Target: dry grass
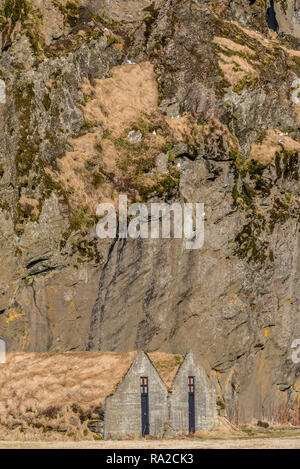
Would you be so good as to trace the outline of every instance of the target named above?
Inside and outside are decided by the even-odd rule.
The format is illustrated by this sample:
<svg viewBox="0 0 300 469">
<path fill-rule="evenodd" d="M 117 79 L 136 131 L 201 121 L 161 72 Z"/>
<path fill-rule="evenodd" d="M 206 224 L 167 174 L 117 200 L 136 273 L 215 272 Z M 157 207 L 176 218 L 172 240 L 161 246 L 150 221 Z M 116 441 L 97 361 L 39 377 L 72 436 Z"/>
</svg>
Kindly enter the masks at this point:
<svg viewBox="0 0 300 469">
<path fill-rule="evenodd" d="M 295 151 L 300 150 L 300 143 L 285 135 L 281 136 L 280 135 L 281 132 L 277 129 L 269 129 L 266 133 L 264 140 L 260 143 L 252 143 L 250 153 L 249 159 L 254 159 L 263 164 L 269 164 L 275 156 L 276 152 L 281 152 L 282 146 L 287 150 Z"/>
<path fill-rule="evenodd" d="M 101 352 L 70 352 L 58 354 L 18 353 L 7 353 L 7 364 L 0 364 L 0 439 L 19 440 L 23 439 L 40 440 L 42 435 L 42 439 L 68 439 L 73 438 L 80 439 L 85 438 L 90 439 L 94 437 L 88 429 L 87 424 L 90 420 L 98 420 L 104 406 L 105 398 L 116 390 L 117 386 L 130 367 L 137 353 L 137 351 L 125 353 Z M 151 359 L 155 364 L 163 379 L 168 385 L 172 380 L 182 359 L 180 355 L 170 355 L 158 352 L 151 354 Z"/>
<path fill-rule="evenodd" d="M 162 379 L 165 383 L 168 389 L 171 389 L 174 379 L 178 370 L 180 366 L 183 361 L 183 357 L 180 355 L 171 355 L 166 353 L 160 352 L 153 353 L 149 353 L 149 357 L 152 362 L 158 371 Z"/>
<path fill-rule="evenodd" d="M 144 62 L 136 65 L 124 65 L 113 67 L 110 72 L 111 77 L 104 79 L 96 79 L 92 86 L 88 83 L 83 84 L 83 91 L 91 97 L 84 109 L 85 119 L 110 131 L 112 136 L 117 137 L 121 135 L 123 131 L 127 129 L 130 124 L 136 122 L 142 112 L 146 112 L 149 114 L 156 111 L 158 104 L 158 91 L 157 87 L 156 76 L 153 69 L 153 65 L 148 62 Z"/>
<path fill-rule="evenodd" d="M 255 52 L 254 50 L 245 45 L 242 45 L 231 40 L 228 38 L 215 36 L 213 40 L 214 43 L 219 45 L 223 50 L 227 51 L 231 51 L 238 52 L 249 55 L 253 55 Z"/>
<path fill-rule="evenodd" d="M 251 38 L 257 41 L 262 45 L 267 48 L 272 48 L 274 44 L 278 44 L 280 42 L 273 40 L 273 41 L 266 38 L 263 34 L 253 30 L 247 28 L 242 26 L 241 25 L 238 21 L 232 21 L 224 20 L 224 22 L 235 25 L 237 27 L 247 35 Z"/>
<path fill-rule="evenodd" d="M 224 54 L 220 53 L 218 54 L 219 60 L 219 66 L 223 73 L 226 80 L 233 86 L 237 84 L 244 79 L 257 78 L 259 77 L 259 72 L 245 59 L 241 57 L 237 56 L 228 56 Z"/>
<path fill-rule="evenodd" d="M 219 66 L 227 82 L 234 86 L 243 80 L 247 79 L 248 80 L 259 78 L 259 72 L 254 67 L 256 63 L 254 59 L 255 57 L 255 51 L 251 49 L 246 45 L 242 45 L 224 37 L 220 37 L 216 36 L 213 40 L 213 43 L 217 45 L 219 49 L 218 55 L 219 61 Z"/>
<path fill-rule="evenodd" d="M 271 50 L 275 48 L 280 48 L 292 57 L 300 57 L 300 51 L 298 50 L 290 49 L 282 44 L 278 39 L 276 34 L 270 34 L 270 38 L 266 38 L 263 34 L 257 31 L 252 30 L 242 26 L 241 24 L 236 21 L 232 21 L 224 20 L 226 22 L 232 24 L 240 29 L 244 33 L 261 44 L 263 46 Z"/>
</svg>

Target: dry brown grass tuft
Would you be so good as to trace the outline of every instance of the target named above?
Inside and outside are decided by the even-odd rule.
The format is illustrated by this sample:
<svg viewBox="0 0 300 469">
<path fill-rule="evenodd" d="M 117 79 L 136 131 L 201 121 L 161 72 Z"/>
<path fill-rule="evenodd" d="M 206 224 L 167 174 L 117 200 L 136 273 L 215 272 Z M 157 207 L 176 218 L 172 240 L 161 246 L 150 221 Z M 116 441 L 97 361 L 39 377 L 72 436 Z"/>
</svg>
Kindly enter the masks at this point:
<svg viewBox="0 0 300 469">
<path fill-rule="evenodd" d="M 165 383 L 169 390 L 171 388 L 176 374 L 183 360 L 182 355 L 173 355 L 161 352 L 155 352 L 153 353 L 149 353 L 149 357 L 155 366 L 159 373 L 162 379 Z"/>
<path fill-rule="evenodd" d="M 277 129 L 269 129 L 266 133 L 264 140 L 260 143 L 252 143 L 250 153 L 249 159 L 253 159 L 257 161 L 262 164 L 266 164 L 270 163 L 275 156 L 276 152 L 280 152 L 283 146 L 286 150 L 293 151 L 300 151 L 300 143 L 285 135 L 280 136 L 281 132 Z"/>
<path fill-rule="evenodd" d="M 228 51 L 240 52 L 240 53 L 249 55 L 253 55 L 255 52 L 254 50 L 249 48 L 248 46 L 237 43 L 229 39 L 230 38 L 220 37 L 216 36 L 215 38 L 214 36 L 213 42 L 219 45 L 223 50 Z"/>
<path fill-rule="evenodd" d="M 112 136 L 118 138 L 129 125 L 137 121 L 142 112 L 147 112 L 149 115 L 157 110 L 158 102 L 158 92 L 156 78 L 152 64 L 148 62 L 144 62 L 136 65 L 121 65 L 112 68 L 110 72 L 111 77 L 103 79 L 96 79 L 93 86 L 86 82 L 82 87 L 86 94 L 91 95 L 91 99 L 84 108 L 84 112 L 86 120 L 95 124 L 100 125 L 105 129 L 109 130 Z"/>
</svg>

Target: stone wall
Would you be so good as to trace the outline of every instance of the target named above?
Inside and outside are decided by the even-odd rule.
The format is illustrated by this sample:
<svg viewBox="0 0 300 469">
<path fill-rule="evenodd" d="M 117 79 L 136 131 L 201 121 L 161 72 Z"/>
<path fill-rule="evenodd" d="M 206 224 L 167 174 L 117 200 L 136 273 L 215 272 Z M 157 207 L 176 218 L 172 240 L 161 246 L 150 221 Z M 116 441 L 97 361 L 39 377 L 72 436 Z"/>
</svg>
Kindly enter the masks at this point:
<svg viewBox="0 0 300 469">
<path fill-rule="evenodd" d="M 216 405 L 216 398 L 214 389 L 207 377 L 204 369 L 197 363 L 193 354 L 189 352 L 186 357 L 175 378 L 172 390 L 169 396 L 168 402 L 169 406 L 169 415 L 167 432 L 170 434 L 189 434 L 188 403 L 188 376 L 195 376 L 195 431 L 212 428 L 218 424 Z"/>
<path fill-rule="evenodd" d="M 120 438 L 124 436 L 133 436 L 140 437 L 142 433 L 141 422 L 141 406 L 140 383 L 140 376 L 148 376 L 149 380 L 149 405 L 150 435 L 157 437 L 163 436 L 165 425 L 167 421 L 167 398 L 168 392 L 166 387 L 159 375 L 147 356 L 144 352 L 140 352 L 114 395 L 107 397 L 105 404 L 105 415 L 104 438 Z"/>
</svg>

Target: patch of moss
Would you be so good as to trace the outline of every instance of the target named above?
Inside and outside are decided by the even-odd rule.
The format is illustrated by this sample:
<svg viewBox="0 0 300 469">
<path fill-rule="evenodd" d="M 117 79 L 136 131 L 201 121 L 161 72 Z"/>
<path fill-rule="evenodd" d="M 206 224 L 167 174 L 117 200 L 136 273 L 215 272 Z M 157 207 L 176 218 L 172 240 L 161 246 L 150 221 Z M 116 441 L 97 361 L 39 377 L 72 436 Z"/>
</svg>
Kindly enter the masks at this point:
<svg viewBox="0 0 300 469">
<path fill-rule="evenodd" d="M 176 158 L 175 154 L 170 151 L 168 155 L 168 162 L 171 163 L 175 163 L 176 159 Z"/>
<path fill-rule="evenodd" d="M 213 48 L 218 51 L 219 51 L 223 52 L 221 53 L 230 57 L 232 57 L 236 56 L 240 57 L 249 62 L 249 61 L 253 60 L 257 60 L 258 56 L 258 54 L 254 52 L 253 54 L 248 54 L 242 51 L 236 50 L 231 50 L 227 48 L 225 51 L 224 49 L 219 47 L 217 44 L 213 43 Z M 235 64 L 240 70 L 240 66 L 239 64 L 235 62 Z M 242 47 L 245 44 L 241 44 Z"/>
<path fill-rule="evenodd" d="M 17 24 L 19 22 L 29 41 L 32 49 L 36 55 L 41 55 L 43 44 L 44 46 L 44 41 L 39 32 L 39 24 L 42 24 L 43 18 L 39 11 L 35 8 L 29 0 L 6 0 L 0 11 L 0 22 L 2 33 L 2 40 L 3 48 L 11 44 L 11 35 Z"/>
<path fill-rule="evenodd" d="M 92 129 L 95 125 L 94 123 L 89 121 L 85 121 L 81 128 L 84 130 L 88 130 Z"/>
<path fill-rule="evenodd" d="M 120 44 L 121 42 L 117 37 L 113 36 L 108 36 L 107 39 L 107 45 L 108 47 L 114 44 Z"/>
<path fill-rule="evenodd" d="M 256 215 L 253 220 L 249 221 L 242 229 L 238 234 L 235 239 L 236 247 L 234 253 L 240 257 L 247 260 L 249 262 L 253 261 L 262 264 L 267 258 L 267 250 L 269 243 L 261 240 L 261 235 L 265 228 L 266 222 L 265 218 L 260 215 Z"/>
<path fill-rule="evenodd" d="M 275 165 L 277 177 L 278 179 L 282 177 L 285 179 L 299 180 L 298 165 L 299 160 L 299 156 L 298 151 L 287 150 L 283 148 L 280 152 L 276 152 L 275 159 Z"/>
<path fill-rule="evenodd" d="M 7 202 L 0 199 L 0 208 L 3 210 L 9 210 L 9 204 Z"/>
<path fill-rule="evenodd" d="M 252 191 L 245 180 L 245 176 L 247 173 L 247 166 L 241 162 L 241 156 L 237 150 L 232 150 L 230 153 L 230 158 L 232 162 L 234 169 L 234 173 L 235 181 L 232 192 L 233 204 L 242 208 L 247 208 L 251 207 L 253 203 L 252 199 L 253 195 Z"/>
<path fill-rule="evenodd" d="M 51 106 L 51 100 L 49 95 L 47 92 L 44 97 L 42 102 L 43 102 L 44 107 L 46 111 L 50 111 L 49 110 Z"/>
<path fill-rule="evenodd" d="M 69 196 L 67 192 L 63 187 L 58 181 L 53 179 L 48 172 L 44 171 L 43 174 L 44 194 L 44 199 L 50 196 L 53 191 L 54 191 L 59 195 L 60 195 L 66 200 L 68 200 Z"/>
<path fill-rule="evenodd" d="M 230 151 L 230 157 L 234 170 L 235 182 L 232 194 L 234 202 L 234 205 L 246 205 L 248 207 L 252 207 L 252 200 L 256 193 L 265 196 L 269 196 L 272 185 L 271 182 L 263 178 L 263 173 L 267 165 L 264 165 L 255 160 L 251 160 L 244 162 L 243 161 L 241 156 L 237 150 Z"/>
<path fill-rule="evenodd" d="M 278 223 L 282 224 L 286 222 L 290 217 L 289 208 L 287 204 L 286 204 L 278 198 L 276 198 L 274 202 L 273 206 L 270 212 L 270 216 L 269 227 L 271 233 L 273 232 L 276 224 Z"/>
<path fill-rule="evenodd" d="M 270 180 L 270 172 L 264 177 L 264 171 L 270 166 L 275 165 L 277 179 L 298 179 L 298 152 L 283 150 L 275 155 L 275 161 L 271 162 L 267 165 L 262 165 L 256 161 L 242 162 L 242 158 L 236 153 L 232 155 L 232 164 L 234 168 L 235 182 L 232 193 L 233 201 L 233 205 L 239 209 L 246 210 L 248 222 L 243 227 L 236 237 L 235 242 L 236 247 L 234 253 L 242 258 L 262 264 L 268 258 L 272 263 L 274 260 L 274 255 L 273 251 L 267 252 L 269 242 L 267 239 L 273 232 L 276 225 L 286 223 L 291 216 L 299 218 L 299 208 L 292 204 L 287 205 L 291 200 L 292 195 L 291 192 L 283 192 L 285 198 L 278 196 L 274 201 L 272 209 L 264 217 L 259 213 L 256 207 L 255 198 L 260 197 L 265 198 L 269 196 L 275 181 Z"/>
<path fill-rule="evenodd" d="M 144 34 L 145 38 L 145 42 L 147 43 L 152 31 L 153 24 L 156 20 L 158 16 L 159 12 L 159 10 L 154 8 L 154 3 L 152 3 L 147 7 L 142 10 L 150 14 L 144 18 L 143 21 L 145 25 L 145 30 Z"/>
<path fill-rule="evenodd" d="M 99 188 L 103 183 L 105 179 L 104 175 L 100 172 L 95 172 L 97 173 L 93 173 L 92 178 L 92 184 L 95 188 Z"/>
<path fill-rule="evenodd" d="M 31 29 L 33 30 L 27 30 L 25 34 L 28 39 L 30 44 L 33 51 L 36 55 L 40 55 L 42 54 L 42 50 L 40 45 L 41 39 L 41 38 L 38 31 L 38 30 Z"/>
<path fill-rule="evenodd" d="M 260 196 L 267 197 L 270 195 L 272 186 L 272 182 L 268 181 L 261 177 L 260 177 L 255 180 L 255 182 L 254 189 L 255 193 L 259 194 Z"/>
<path fill-rule="evenodd" d="M 243 227 L 234 240 L 235 244 L 234 254 L 238 255 L 240 258 L 245 259 L 249 262 L 253 261 L 262 265 L 267 258 L 268 241 L 261 240 L 266 227 L 266 219 L 261 215 L 256 213 L 256 208 L 254 200 L 258 192 L 266 197 L 269 193 L 270 189 L 267 182 L 263 179 L 263 172 L 266 167 L 254 160 L 244 162 L 239 152 L 236 150 L 230 154 L 234 171 L 235 182 L 232 193 L 233 201 L 233 205 L 238 208 L 243 210 L 247 210 L 249 221 Z"/>
<path fill-rule="evenodd" d="M 77 258 L 77 262 L 92 261 L 99 263 L 100 261 L 100 254 L 98 250 L 97 242 L 95 240 L 89 241 L 85 238 L 91 228 L 97 223 L 97 218 L 89 214 L 88 206 L 83 207 L 71 210 L 69 228 L 62 235 L 60 246 L 62 250 L 65 246 L 72 233 L 76 235 L 71 239 L 72 254 L 79 253 L 81 258 Z"/>
<path fill-rule="evenodd" d="M 64 24 L 69 24 L 72 28 L 76 26 L 79 20 L 80 12 L 80 5 L 72 1 L 67 1 L 65 5 L 62 5 L 59 1 L 55 0 L 52 0 L 53 5 L 60 11 L 63 16 L 64 20 Z"/>
<path fill-rule="evenodd" d="M 104 35 L 104 31 L 101 29 L 96 29 L 92 28 L 94 29 L 85 32 L 85 37 L 86 41 L 88 41 L 92 39 L 96 40 L 103 36 Z"/>
<path fill-rule="evenodd" d="M 65 75 L 62 75 L 62 82 L 65 83 L 69 88 L 71 86 L 70 82 L 68 80 Z"/>
<path fill-rule="evenodd" d="M 118 27 L 124 22 L 122 21 L 118 21 L 109 19 L 105 11 L 100 12 L 102 13 L 96 15 L 92 15 L 93 18 L 95 22 L 96 23 L 100 22 L 101 23 L 110 28 L 110 29 Z"/>
<path fill-rule="evenodd" d="M 140 158 L 135 164 L 136 172 L 137 176 L 141 176 L 141 175 L 149 173 L 155 166 L 155 158 Z"/>
<path fill-rule="evenodd" d="M 296 66 L 297 65 L 299 68 L 300 66 L 300 57 L 296 56 L 293 56 L 292 59 Z"/>
<path fill-rule="evenodd" d="M 40 141 L 39 137 L 34 125 L 31 122 L 33 116 L 33 112 L 35 107 L 34 102 L 35 93 L 33 83 L 29 83 L 22 87 L 16 87 L 14 94 L 14 98 L 17 109 L 20 114 L 19 120 L 20 126 L 20 139 L 19 139 L 17 152 L 15 158 L 16 166 L 18 175 L 23 176 L 28 175 L 37 154 L 38 154 Z"/>
<path fill-rule="evenodd" d="M 175 194 L 173 193 L 178 190 L 180 179 L 180 175 L 179 171 L 176 175 L 172 176 L 173 175 L 168 175 L 161 180 L 151 186 L 147 186 L 141 185 L 138 188 L 139 193 L 143 201 L 148 200 L 150 196 L 157 196 L 163 198 L 169 198 Z"/>
<path fill-rule="evenodd" d="M 0 10 L 0 21 L 2 33 L 2 40 L 5 47 L 10 41 L 10 35 L 16 24 L 19 20 L 23 22 L 30 11 L 28 3 L 24 0 L 5 0 L 4 4 Z"/>
<path fill-rule="evenodd" d="M 287 192 L 286 191 L 285 196 L 286 199 L 289 203 L 291 199 L 291 192 Z"/>
<path fill-rule="evenodd" d="M 253 159 L 250 159 L 252 160 L 246 162 L 241 170 L 243 175 L 250 174 L 250 177 L 256 177 L 257 175 L 262 176 L 264 169 L 265 171 L 266 166 Z"/>
<path fill-rule="evenodd" d="M 123 147 L 123 148 L 128 146 L 126 141 L 122 139 L 112 139 L 113 144 L 117 147 Z"/>
<path fill-rule="evenodd" d="M 299 178 L 298 169 L 299 155 L 297 151 L 289 151 L 285 149 L 284 149 L 280 152 L 283 156 L 283 163 L 284 167 L 283 172 L 283 177 L 286 179 L 291 179 L 298 180 Z"/>
<path fill-rule="evenodd" d="M 36 212 L 32 214 L 33 210 L 30 207 L 23 209 L 18 202 L 16 209 L 17 215 L 16 223 L 22 223 L 27 220 L 34 221 L 38 221 L 41 213 L 44 202 L 47 198 L 49 198 L 54 190 L 58 195 L 62 197 L 67 201 L 69 197 L 69 193 L 65 190 L 61 184 L 53 179 L 47 171 L 45 171 L 45 163 L 38 157 L 36 163 L 40 171 L 40 175 L 35 177 L 34 179 L 37 180 L 36 185 L 41 184 L 43 188 L 42 197 L 39 198 Z M 20 186 L 27 187 L 27 182 L 20 185 Z"/>
<path fill-rule="evenodd" d="M 253 89 L 255 86 L 257 82 L 257 78 L 253 77 L 246 77 L 243 79 L 233 87 L 233 91 L 238 94 L 241 94 L 242 92 L 245 88 L 249 89 Z"/>
</svg>

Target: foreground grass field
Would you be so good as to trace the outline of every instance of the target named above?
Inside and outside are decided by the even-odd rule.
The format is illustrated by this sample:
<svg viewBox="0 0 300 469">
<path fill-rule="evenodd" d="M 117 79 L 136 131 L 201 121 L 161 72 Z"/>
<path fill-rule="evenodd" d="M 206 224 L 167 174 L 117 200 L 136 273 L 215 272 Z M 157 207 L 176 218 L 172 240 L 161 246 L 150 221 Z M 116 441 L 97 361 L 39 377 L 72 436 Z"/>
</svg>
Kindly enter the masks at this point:
<svg viewBox="0 0 300 469">
<path fill-rule="evenodd" d="M 0 449 L 109 449 L 113 450 L 122 449 L 210 449 L 300 449 L 300 437 L 294 437 L 292 438 L 257 438 L 218 440 L 211 439 L 207 440 L 157 440 L 153 441 L 149 440 L 111 441 L 82 441 L 74 442 L 54 441 L 50 442 L 34 441 L 17 441 L 13 442 L 5 441 L 0 441 Z"/>
</svg>

